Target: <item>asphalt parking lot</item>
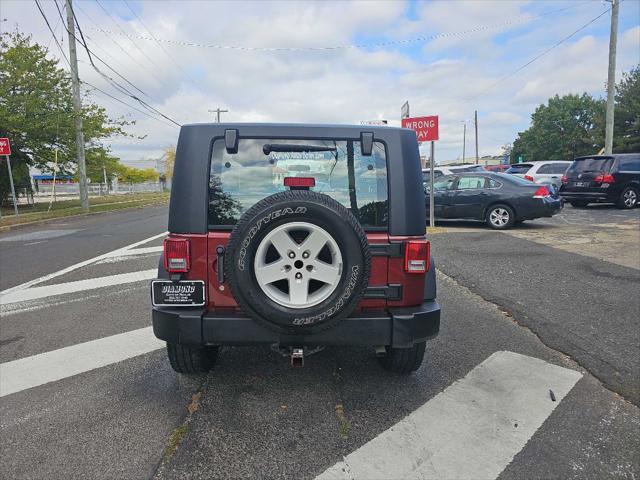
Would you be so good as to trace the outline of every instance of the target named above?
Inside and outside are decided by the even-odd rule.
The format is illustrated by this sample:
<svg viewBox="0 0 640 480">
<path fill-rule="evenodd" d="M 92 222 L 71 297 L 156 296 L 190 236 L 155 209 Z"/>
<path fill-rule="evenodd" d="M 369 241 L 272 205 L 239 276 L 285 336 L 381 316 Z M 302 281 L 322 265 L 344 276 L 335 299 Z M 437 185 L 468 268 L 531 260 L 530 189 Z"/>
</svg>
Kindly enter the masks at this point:
<svg viewBox="0 0 640 480">
<path fill-rule="evenodd" d="M 388 453 L 392 464 L 381 478 L 454 478 L 459 476 L 490 478 L 639 478 L 640 472 L 639 348 L 640 342 L 640 210 L 623 211 L 601 206 L 578 211 L 569 206 L 557 217 L 527 223 L 511 232 L 495 232 L 469 222 L 449 222 L 430 237 L 439 272 L 438 297 L 443 310 L 441 335 L 429 343 L 424 365 L 416 374 L 404 378 L 391 375 L 378 366 L 372 350 L 357 348 L 328 348 L 308 358 L 304 369 L 295 369 L 268 348 L 224 348 L 213 371 L 205 376 L 184 378 L 171 371 L 165 353 L 150 331 L 148 281 L 152 276 L 166 223 L 166 207 L 156 207 L 56 222 L 0 234 L 0 363 L 0 471 L 5 478 L 316 478 L 368 478 L 359 471 Z M 454 393 L 488 370 L 497 384 L 510 373 L 491 369 L 497 359 L 505 358 L 537 366 L 528 374 L 515 374 L 513 381 L 540 396 L 533 399 L 516 397 L 510 388 L 483 388 L 488 401 L 472 408 Z M 406 429 L 406 416 L 416 428 L 426 424 L 440 433 L 433 440 L 447 446 L 432 457 L 415 449 L 415 436 L 397 433 Z M 501 446 L 485 451 L 482 465 L 475 463 L 471 445 Z M 552 375 L 556 372 L 571 380 L 563 391 Z M 534 371 L 550 371 L 549 377 L 534 378 Z M 528 411 L 545 411 L 539 418 L 528 417 Z M 442 398 L 454 400 L 434 410 Z M 452 442 L 471 430 L 468 440 Z M 54 364 L 57 372 L 37 368 Z M 465 410 L 474 416 L 462 422 Z M 127 343 L 136 338 L 136 351 Z"/>
</svg>

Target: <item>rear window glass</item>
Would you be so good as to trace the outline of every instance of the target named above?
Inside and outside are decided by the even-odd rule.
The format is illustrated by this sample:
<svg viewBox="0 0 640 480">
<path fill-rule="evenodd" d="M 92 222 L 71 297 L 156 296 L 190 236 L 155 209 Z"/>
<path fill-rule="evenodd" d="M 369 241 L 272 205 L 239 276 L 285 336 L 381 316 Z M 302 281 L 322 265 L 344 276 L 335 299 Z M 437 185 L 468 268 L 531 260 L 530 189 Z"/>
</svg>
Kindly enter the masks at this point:
<svg viewBox="0 0 640 480">
<path fill-rule="evenodd" d="M 505 173 L 514 174 L 523 174 L 527 172 L 531 168 L 531 164 L 523 164 L 519 165 L 513 165 L 508 169 L 507 169 Z"/>
<path fill-rule="evenodd" d="M 550 163 L 542 165 L 537 171 L 536 174 L 561 174 L 565 172 L 570 164 L 560 163 Z"/>
<path fill-rule="evenodd" d="M 360 142 L 355 140 L 343 140 L 239 139 L 237 154 L 227 153 L 223 138 L 214 141 L 210 171 L 208 217 L 209 228 L 235 225 L 244 212 L 259 201 L 268 196 L 289 189 L 283 185 L 285 177 L 313 177 L 315 181 L 314 191 L 329 195 L 349 209 L 365 228 L 386 227 L 388 222 L 388 198 L 386 153 L 383 143 L 374 142 L 372 156 L 361 156 Z M 302 149 L 310 147 L 308 151 L 285 151 L 289 148 Z M 350 190 L 350 176 L 353 184 Z"/>
<path fill-rule="evenodd" d="M 586 158 L 574 161 L 572 165 L 570 166 L 568 171 L 573 172 L 581 173 L 596 172 L 608 172 L 613 162 L 613 157 L 606 157 L 604 158 Z"/>
</svg>

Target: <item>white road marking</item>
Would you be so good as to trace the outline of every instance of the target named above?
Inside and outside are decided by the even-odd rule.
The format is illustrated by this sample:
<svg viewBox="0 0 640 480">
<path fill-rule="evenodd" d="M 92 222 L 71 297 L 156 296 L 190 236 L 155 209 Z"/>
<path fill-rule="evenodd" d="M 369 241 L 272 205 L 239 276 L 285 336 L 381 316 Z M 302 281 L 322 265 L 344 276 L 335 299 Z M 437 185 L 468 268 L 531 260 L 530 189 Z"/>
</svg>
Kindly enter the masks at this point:
<svg viewBox="0 0 640 480">
<path fill-rule="evenodd" d="M 0 397 L 103 367 L 127 359 L 154 351 L 161 348 L 165 345 L 163 341 L 157 339 L 154 335 L 151 326 L 140 329 L 95 340 L 24 358 L 0 364 Z"/>
<path fill-rule="evenodd" d="M 155 246 L 153 247 L 138 248 L 124 251 L 117 251 L 108 257 L 101 260 L 96 261 L 94 265 L 109 263 L 115 263 L 126 260 L 131 256 L 135 256 L 150 255 L 159 253 L 163 251 L 163 246 Z"/>
<path fill-rule="evenodd" d="M 115 250 L 89 259 L 75 264 L 58 271 L 40 277 L 16 286 L 4 290 L 0 292 L 0 296 L 10 293 L 29 288 L 37 284 L 60 276 L 85 266 L 89 265 L 105 258 L 112 257 L 139 246 L 159 238 L 166 236 L 169 232 L 164 232 Z"/>
<path fill-rule="evenodd" d="M 342 479 L 356 480 L 365 479 L 494 479 L 500 474 L 582 376 L 580 372 L 556 366 L 539 359 L 504 351 L 495 353 L 475 368 L 464 378 L 456 382 L 405 418 L 318 476 L 315 480 Z M 556 401 L 551 400 L 549 390 L 553 390 Z"/>
<path fill-rule="evenodd" d="M 147 270 L 107 276 L 38 287 L 33 287 L 8 293 L 0 293 L 0 305 L 5 305 L 53 296 L 66 294 L 95 289 L 109 286 L 120 285 L 141 281 L 149 280 L 157 277 L 157 269 Z"/>
<path fill-rule="evenodd" d="M 27 243 L 25 243 L 24 246 L 28 246 L 35 245 L 48 242 L 48 240 L 40 240 L 42 241 L 38 241 Z"/>
</svg>

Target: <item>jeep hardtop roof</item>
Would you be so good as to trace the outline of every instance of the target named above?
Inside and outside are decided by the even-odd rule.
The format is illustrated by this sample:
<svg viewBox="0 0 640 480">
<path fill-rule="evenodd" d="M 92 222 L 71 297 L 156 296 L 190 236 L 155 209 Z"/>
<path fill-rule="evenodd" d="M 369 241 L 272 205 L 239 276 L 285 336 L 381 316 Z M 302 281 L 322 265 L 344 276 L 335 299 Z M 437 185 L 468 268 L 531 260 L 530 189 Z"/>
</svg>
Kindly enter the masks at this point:
<svg viewBox="0 0 640 480">
<path fill-rule="evenodd" d="M 373 140 L 384 144 L 386 151 L 389 198 L 389 234 L 396 236 L 424 235 L 426 215 L 418 146 L 414 130 L 383 126 L 360 125 L 281 124 L 273 123 L 207 123 L 183 125 L 180 131 L 176 152 L 176 158 L 172 183 L 169 223 L 169 231 L 173 233 L 205 234 L 208 230 L 207 209 L 209 198 L 209 172 L 213 141 L 224 138 L 226 130 L 237 130 L 238 138 L 326 139 L 345 140 L 359 140 L 362 132 L 373 133 Z"/>
</svg>

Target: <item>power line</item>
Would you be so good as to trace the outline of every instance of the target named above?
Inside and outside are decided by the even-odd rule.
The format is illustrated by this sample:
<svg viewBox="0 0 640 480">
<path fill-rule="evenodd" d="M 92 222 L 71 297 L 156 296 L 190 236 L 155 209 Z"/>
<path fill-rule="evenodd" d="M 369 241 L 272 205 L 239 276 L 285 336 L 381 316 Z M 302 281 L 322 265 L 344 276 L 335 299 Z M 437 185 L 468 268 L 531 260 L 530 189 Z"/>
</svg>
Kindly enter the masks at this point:
<svg viewBox="0 0 640 480">
<path fill-rule="evenodd" d="M 109 39 L 114 44 L 127 56 L 134 62 L 138 63 L 134 57 L 125 49 L 117 42 L 111 37 L 107 35 L 104 36 Z M 83 14 L 86 17 L 97 27 L 99 27 L 98 23 L 79 5 L 81 4 L 76 4 L 75 8 L 79 9 Z M 101 47 L 100 48 L 104 51 L 113 59 L 113 57 Z M 96 45 L 100 46 L 99 45 L 96 41 Z M 90 40 L 92 39 L 87 36 Z"/>
<path fill-rule="evenodd" d="M 101 28 L 97 29 L 107 34 L 124 36 L 130 39 L 138 39 L 152 41 L 181 46 L 226 50 L 272 52 L 290 51 L 294 52 L 305 51 L 328 51 L 348 49 L 376 48 L 425 42 L 441 38 L 457 37 L 479 32 L 495 29 L 520 23 L 525 23 L 581 6 L 587 3 L 593 3 L 593 0 L 588 0 L 584 2 L 574 4 L 537 15 L 521 15 L 509 20 L 499 23 L 479 26 L 456 32 L 441 33 L 409 39 L 362 44 L 355 44 L 309 47 L 263 47 L 215 44 L 208 44 L 164 39 L 137 34 L 129 34 L 120 29 L 121 33 Z"/>
<path fill-rule="evenodd" d="M 579 28 L 539 54 L 526 63 L 498 80 L 485 89 L 473 96 L 466 99 L 464 103 L 467 103 L 479 97 L 500 83 L 516 74 L 542 57 L 565 42 L 609 12 L 612 8 L 609 8 L 604 11 Z"/>
<path fill-rule="evenodd" d="M 123 0 L 124 3 L 131 12 L 149 34 L 151 37 L 162 50 L 174 64 L 177 68 L 181 70 L 184 75 L 196 86 L 200 87 L 200 85 L 186 72 L 169 52 L 165 48 L 158 40 L 153 34 L 151 29 L 149 29 L 143 21 L 131 7 L 127 1 L 128 0 Z"/>
<path fill-rule="evenodd" d="M 95 0 L 95 1 L 105 13 L 126 37 L 126 33 L 124 30 L 113 16 L 107 11 L 99 0 Z M 160 70 L 160 67 L 133 41 L 131 42 L 138 51 L 156 68 Z"/>
<path fill-rule="evenodd" d="M 172 125 L 144 111 L 132 106 L 103 90 L 90 83 L 85 81 L 80 82 L 88 86 L 110 98 L 128 107 L 133 110 L 134 110 L 155 120 L 165 125 L 172 126 Z"/>
<path fill-rule="evenodd" d="M 164 122 L 158 118 L 151 115 L 130 105 L 99 88 L 85 81 L 81 81 L 82 83 L 87 85 L 91 87 L 116 101 L 124 105 L 133 110 L 137 111 L 166 125 L 171 125 Z M 57 45 L 60 50 L 62 56 L 68 65 L 70 65 L 69 59 L 67 57 L 61 45 L 55 36 L 54 30 L 51 26 L 47 17 L 40 5 L 38 0 L 34 0 L 47 26 L 52 35 L 53 39 Z"/>
<path fill-rule="evenodd" d="M 135 100 L 147 109 L 159 115 L 177 126 L 182 126 L 180 124 L 154 107 L 153 107 L 117 82 L 111 77 L 107 75 L 98 68 L 93 61 L 93 57 L 94 57 L 128 84 L 141 93 L 150 98 L 152 98 L 144 92 L 97 55 L 88 47 L 81 28 L 77 20 L 73 7 L 71 7 L 71 12 L 81 37 L 81 44 L 87 53 L 91 65 L 101 76 L 107 80 L 118 90 L 125 95 Z M 58 12 L 61 16 L 61 12 L 57 4 L 57 1 L 55 1 Z"/>
</svg>

